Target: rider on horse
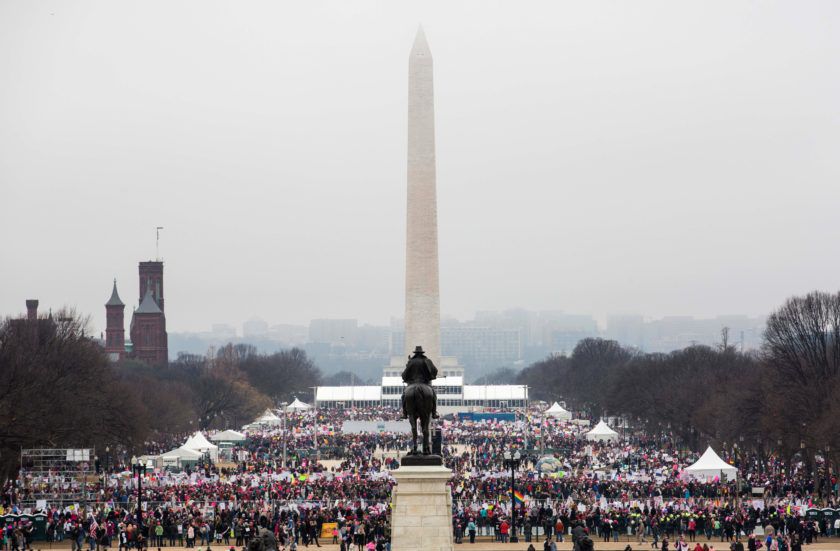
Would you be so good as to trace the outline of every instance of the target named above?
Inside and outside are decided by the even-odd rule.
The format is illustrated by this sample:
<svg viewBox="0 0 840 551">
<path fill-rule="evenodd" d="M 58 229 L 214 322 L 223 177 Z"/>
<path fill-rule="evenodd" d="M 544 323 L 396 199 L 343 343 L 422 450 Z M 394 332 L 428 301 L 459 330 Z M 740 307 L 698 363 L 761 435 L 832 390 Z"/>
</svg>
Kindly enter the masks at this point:
<svg viewBox="0 0 840 551">
<path fill-rule="evenodd" d="M 437 378 L 438 371 L 431 359 L 427 358 L 421 346 L 417 346 L 413 354 L 408 361 L 405 369 L 402 374 L 402 380 L 409 385 L 416 384 L 423 384 L 430 387 L 435 398 L 433 401 L 434 408 L 431 414 L 431 418 L 439 418 L 436 408 L 436 394 L 432 385 L 431 381 Z M 405 396 L 404 393 L 401 399 L 402 411 L 404 418 L 408 418 L 405 402 Z"/>
</svg>

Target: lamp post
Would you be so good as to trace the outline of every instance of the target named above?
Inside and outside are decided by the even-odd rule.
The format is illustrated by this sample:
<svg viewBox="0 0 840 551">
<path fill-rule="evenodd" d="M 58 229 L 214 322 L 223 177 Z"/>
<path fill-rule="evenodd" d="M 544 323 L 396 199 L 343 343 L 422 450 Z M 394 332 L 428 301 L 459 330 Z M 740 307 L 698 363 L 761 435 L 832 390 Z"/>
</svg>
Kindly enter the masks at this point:
<svg viewBox="0 0 840 551">
<path fill-rule="evenodd" d="M 825 448 L 825 456 L 824 460 L 826 475 L 826 507 L 828 507 L 832 497 L 832 492 L 831 475 L 829 453 L 830 455 L 830 445 L 826 443 Z"/>
<path fill-rule="evenodd" d="M 778 474 L 781 472 L 781 465 L 783 438 L 777 438 L 777 455 L 775 463 L 775 473 Z"/>
<path fill-rule="evenodd" d="M 518 543 L 518 540 L 516 526 L 516 510 L 515 505 L 516 501 L 515 494 L 515 469 L 521 464 L 521 455 L 518 449 L 515 453 L 511 454 L 510 450 L 506 450 L 503 455 L 505 467 L 510 467 L 511 471 L 511 483 L 510 487 L 511 507 L 511 530 L 510 543 Z"/>
<path fill-rule="evenodd" d="M 287 463 L 287 433 L 286 435 L 287 427 L 287 410 L 288 402 L 281 402 L 280 406 L 283 411 L 283 420 L 282 433 L 283 437 L 282 446 L 282 468 L 285 470 Z"/>
<path fill-rule="evenodd" d="M 315 449 L 316 457 L 316 462 L 320 462 L 320 448 L 318 442 L 318 436 L 317 432 L 318 422 L 318 413 L 317 386 L 313 386 L 309 388 L 311 388 L 313 392 L 313 407 L 314 411 L 313 428 L 313 444 Z M 351 402 L 351 408 L 353 405 L 351 400 Z M 352 392 L 351 395 L 352 398 Z"/>
<path fill-rule="evenodd" d="M 136 456 L 133 456 L 131 460 L 132 466 L 132 472 L 137 474 L 137 508 L 136 515 L 138 536 L 142 538 L 142 478 L 146 473 L 147 466 L 139 461 Z"/>
</svg>

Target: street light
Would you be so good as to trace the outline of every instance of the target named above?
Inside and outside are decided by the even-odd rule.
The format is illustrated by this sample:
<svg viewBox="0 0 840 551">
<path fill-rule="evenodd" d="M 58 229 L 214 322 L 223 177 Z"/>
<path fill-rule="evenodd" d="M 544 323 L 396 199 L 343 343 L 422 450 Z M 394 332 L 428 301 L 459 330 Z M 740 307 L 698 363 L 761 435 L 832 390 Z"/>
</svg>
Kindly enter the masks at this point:
<svg viewBox="0 0 840 551">
<path fill-rule="evenodd" d="M 503 454 L 505 467 L 510 467 L 511 471 L 511 483 L 510 487 L 511 507 L 511 532 L 510 543 L 518 543 L 518 540 L 516 528 L 516 512 L 515 505 L 516 501 L 515 496 L 515 469 L 521 464 L 521 455 L 518 449 L 515 453 L 511 454 L 510 450 L 506 450 Z"/>
<path fill-rule="evenodd" d="M 826 443 L 825 448 L 825 464 L 826 478 L 827 490 L 826 495 L 827 497 L 826 502 L 826 506 L 829 506 L 828 503 L 832 498 L 833 490 L 831 482 L 831 466 L 829 457 L 830 451 L 830 445 Z"/>
<path fill-rule="evenodd" d="M 318 442 L 317 425 L 318 427 L 318 412 L 317 414 L 318 407 L 317 390 L 317 386 L 310 387 L 313 392 L 313 409 L 315 415 L 313 421 L 313 444 L 315 449 L 316 459 L 315 458 L 316 463 L 320 463 L 320 448 Z M 353 403 L 352 398 L 353 395 L 351 391 L 351 407 L 355 407 Z"/>
<path fill-rule="evenodd" d="M 286 433 L 287 427 L 287 402 L 281 402 L 280 405 L 283 411 L 283 420 L 282 433 L 283 437 L 282 446 L 282 466 L 285 471 L 287 460 L 287 437 Z"/>
<path fill-rule="evenodd" d="M 141 487 L 142 477 L 145 476 L 147 468 L 145 464 L 138 460 L 137 456 L 133 456 L 131 460 L 132 466 L 132 473 L 137 473 L 137 509 L 136 513 L 138 536 L 142 537 L 142 492 Z"/>
</svg>

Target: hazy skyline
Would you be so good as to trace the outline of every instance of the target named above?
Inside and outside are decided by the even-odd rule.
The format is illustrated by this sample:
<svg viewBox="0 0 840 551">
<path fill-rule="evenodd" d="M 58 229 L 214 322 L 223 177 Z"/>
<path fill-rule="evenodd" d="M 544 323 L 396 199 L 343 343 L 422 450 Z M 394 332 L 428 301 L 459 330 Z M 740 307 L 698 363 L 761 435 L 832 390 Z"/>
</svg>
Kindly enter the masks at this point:
<svg viewBox="0 0 840 551">
<path fill-rule="evenodd" d="M 0 2 L 0 73 L 6 77 L 0 89 L 0 228 L 3 232 L 0 316 L 21 313 L 27 298 L 40 298 L 42 308 L 70 305 L 91 316 L 96 331 L 104 327 L 104 307 L 115 276 L 128 311 L 137 304 L 137 263 L 155 256 L 155 226 L 162 226 L 168 331 L 202 331 L 219 322 L 239 325 L 253 315 L 272 321 L 305 324 L 316 318 L 353 318 L 379 326 L 403 312 L 408 54 L 419 23 L 423 24 L 434 57 L 441 304 L 442 315 L 469 319 L 475 311 L 517 307 L 591 314 L 602 321 L 608 314 L 683 315 L 766 314 L 793 294 L 840 288 L 840 257 L 837 253 L 840 149 L 840 5 L 833 2 L 649 2 L 643 3 L 345 2 L 37 2 Z"/>
</svg>

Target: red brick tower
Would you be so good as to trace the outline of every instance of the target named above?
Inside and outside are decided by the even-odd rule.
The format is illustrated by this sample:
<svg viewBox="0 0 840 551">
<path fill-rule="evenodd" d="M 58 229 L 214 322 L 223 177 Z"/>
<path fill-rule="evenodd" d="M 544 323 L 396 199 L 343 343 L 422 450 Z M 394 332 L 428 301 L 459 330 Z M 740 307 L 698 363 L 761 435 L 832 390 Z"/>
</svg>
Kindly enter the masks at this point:
<svg viewBox="0 0 840 551">
<path fill-rule="evenodd" d="M 138 308 L 134 310 L 130 328 L 130 336 L 132 343 L 132 356 L 151 365 L 166 365 L 168 361 L 168 340 L 164 310 L 163 261 L 147 261 L 139 263 L 139 285 L 141 302 Z"/>
<path fill-rule="evenodd" d="M 116 285 L 116 280 L 114 280 L 113 290 L 110 298 L 105 305 L 106 309 L 106 335 L 105 350 L 109 357 L 114 361 L 122 359 L 125 355 L 124 304 L 119 297 Z"/>
<path fill-rule="evenodd" d="M 151 365 L 165 365 L 168 361 L 168 339 L 166 331 L 165 316 L 154 300 L 152 290 L 149 289 L 138 308 L 134 310 L 130 330 L 134 357 Z"/>
<path fill-rule="evenodd" d="M 147 291 L 151 290 L 153 298 L 161 311 L 165 311 L 164 304 L 163 269 L 163 261 L 146 261 L 139 263 L 139 295 L 141 302 L 146 295 Z"/>
</svg>

